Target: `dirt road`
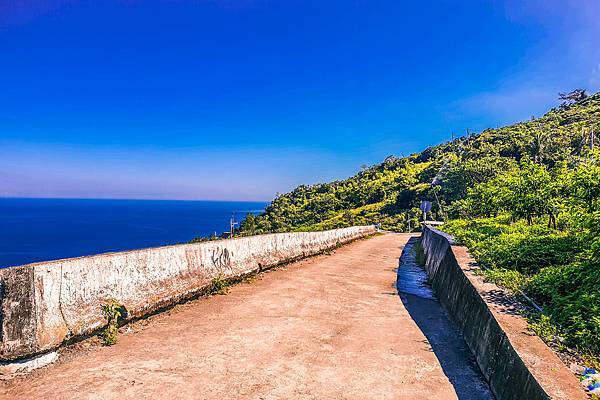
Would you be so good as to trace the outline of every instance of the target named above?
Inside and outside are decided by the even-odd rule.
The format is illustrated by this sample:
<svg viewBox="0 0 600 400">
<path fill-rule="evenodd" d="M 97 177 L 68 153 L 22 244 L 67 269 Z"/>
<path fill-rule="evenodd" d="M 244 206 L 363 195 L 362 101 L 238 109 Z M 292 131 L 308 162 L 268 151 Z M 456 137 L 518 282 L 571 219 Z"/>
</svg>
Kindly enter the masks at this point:
<svg viewBox="0 0 600 400">
<path fill-rule="evenodd" d="M 460 337 L 454 330 L 436 302 L 407 295 L 399 296 L 395 286 L 399 256 L 410 236 L 390 234 L 352 243 L 329 255 L 314 257 L 261 275 L 254 281 L 233 286 L 227 295 L 206 298 L 176 307 L 171 313 L 155 316 L 149 321 L 132 325 L 135 332 L 121 334 L 118 345 L 110 347 L 92 346 L 85 350 L 70 351 L 60 362 L 22 379 L 3 384 L 0 390 L 9 399 L 338 399 L 490 399 L 489 394 Z"/>
</svg>

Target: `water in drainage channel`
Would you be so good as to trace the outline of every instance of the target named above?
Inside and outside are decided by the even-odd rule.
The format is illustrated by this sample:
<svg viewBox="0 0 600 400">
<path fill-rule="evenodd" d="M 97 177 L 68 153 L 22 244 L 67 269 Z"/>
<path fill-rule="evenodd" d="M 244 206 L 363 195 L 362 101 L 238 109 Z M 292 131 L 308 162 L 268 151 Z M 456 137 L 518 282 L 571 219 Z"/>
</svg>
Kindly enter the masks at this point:
<svg viewBox="0 0 600 400">
<path fill-rule="evenodd" d="M 397 288 L 398 292 L 411 294 L 425 299 L 436 300 L 431 288 L 428 284 L 428 276 L 424 269 L 418 265 L 416 258 L 416 239 L 412 238 L 406 245 L 401 255 L 397 278 Z"/>
<path fill-rule="evenodd" d="M 460 400 L 493 400 L 494 397 L 463 337 L 454 323 L 445 312 L 427 283 L 428 277 L 426 273 L 417 263 L 415 245 L 419 238 L 411 238 L 406 244 L 402 253 L 398 270 L 396 286 L 400 298 L 404 306 L 427 340 L 432 352 L 434 352 L 444 373 L 455 389 L 456 397 Z M 422 374 L 427 375 L 427 371 L 425 368 Z"/>
</svg>

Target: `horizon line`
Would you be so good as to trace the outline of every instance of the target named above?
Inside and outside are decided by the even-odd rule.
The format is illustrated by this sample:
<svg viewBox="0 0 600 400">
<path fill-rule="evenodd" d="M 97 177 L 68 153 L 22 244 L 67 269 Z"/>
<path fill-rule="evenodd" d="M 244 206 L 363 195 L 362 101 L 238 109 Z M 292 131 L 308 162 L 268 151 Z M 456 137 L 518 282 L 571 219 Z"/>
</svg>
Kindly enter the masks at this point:
<svg viewBox="0 0 600 400">
<path fill-rule="evenodd" d="M 0 195 L 0 199 L 12 199 L 35 200 L 102 200 L 141 201 L 170 201 L 193 202 L 229 202 L 252 203 L 269 203 L 273 200 L 236 200 L 214 199 L 184 199 L 148 198 L 127 198 L 91 197 L 54 197 L 32 196 L 10 196 Z"/>
</svg>

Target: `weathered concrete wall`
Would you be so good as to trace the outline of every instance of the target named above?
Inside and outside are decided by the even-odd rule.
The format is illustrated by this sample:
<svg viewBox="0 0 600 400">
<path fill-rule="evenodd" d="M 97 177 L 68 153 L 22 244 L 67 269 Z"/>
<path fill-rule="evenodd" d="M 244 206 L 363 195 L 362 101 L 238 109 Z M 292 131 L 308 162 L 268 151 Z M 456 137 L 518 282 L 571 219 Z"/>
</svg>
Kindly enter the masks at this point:
<svg viewBox="0 0 600 400">
<path fill-rule="evenodd" d="M 101 305 L 112 299 L 125 306 L 129 318 L 142 316 L 158 309 L 199 293 L 205 289 L 215 277 L 234 278 L 319 252 L 375 232 L 373 225 L 318 232 L 285 233 L 254 236 L 194 244 L 179 245 L 45 262 L 0 270 L 0 360 L 14 360 L 54 349 L 69 338 L 89 334 L 104 326 L 106 322 L 101 311 Z"/>
<path fill-rule="evenodd" d="M 587 398 L 576 378 L 540 339 L 527 331 L 527 323 L 518 313 L 519 306 L 510 295 L 495 285 L 484 281 L 473 272 L 479 268 L 464 247 L 454 245 L 451 237 L 426 225 L 422 234 L 422 243 L 426 256 L 426 269 L 437 297 L 455 320 L 485 377 L 498 400 L 520 400 L 557 399 L 574 400 Z"/>
</svg>

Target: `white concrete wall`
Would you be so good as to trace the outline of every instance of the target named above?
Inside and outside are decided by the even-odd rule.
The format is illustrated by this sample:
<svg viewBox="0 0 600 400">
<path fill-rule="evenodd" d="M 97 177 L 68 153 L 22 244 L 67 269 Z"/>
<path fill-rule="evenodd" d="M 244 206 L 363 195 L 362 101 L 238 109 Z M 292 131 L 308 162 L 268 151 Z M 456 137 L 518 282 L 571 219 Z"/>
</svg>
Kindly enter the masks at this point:
<svg viewBox="0 0 600 400">
<path fill-rule="evenodd" d="M 130 317 L 140 316 L 200 292 L 216 277 L 233 278 L 281 263 L 320 252 L 333 246 L 376 232 L 373 226 L 345 228 L 327 231 L 271 234 L 192 244 L 179 245 L 45 262 L 0 270 L 0 291 L 2 330 L 0 360 L 9 360 L 28 356 L 55 348 L 68 338 L 88 334 L 102 327 L 106 323 L 100 307 L 111 299 L 126 307 Z"/>
</svg>

